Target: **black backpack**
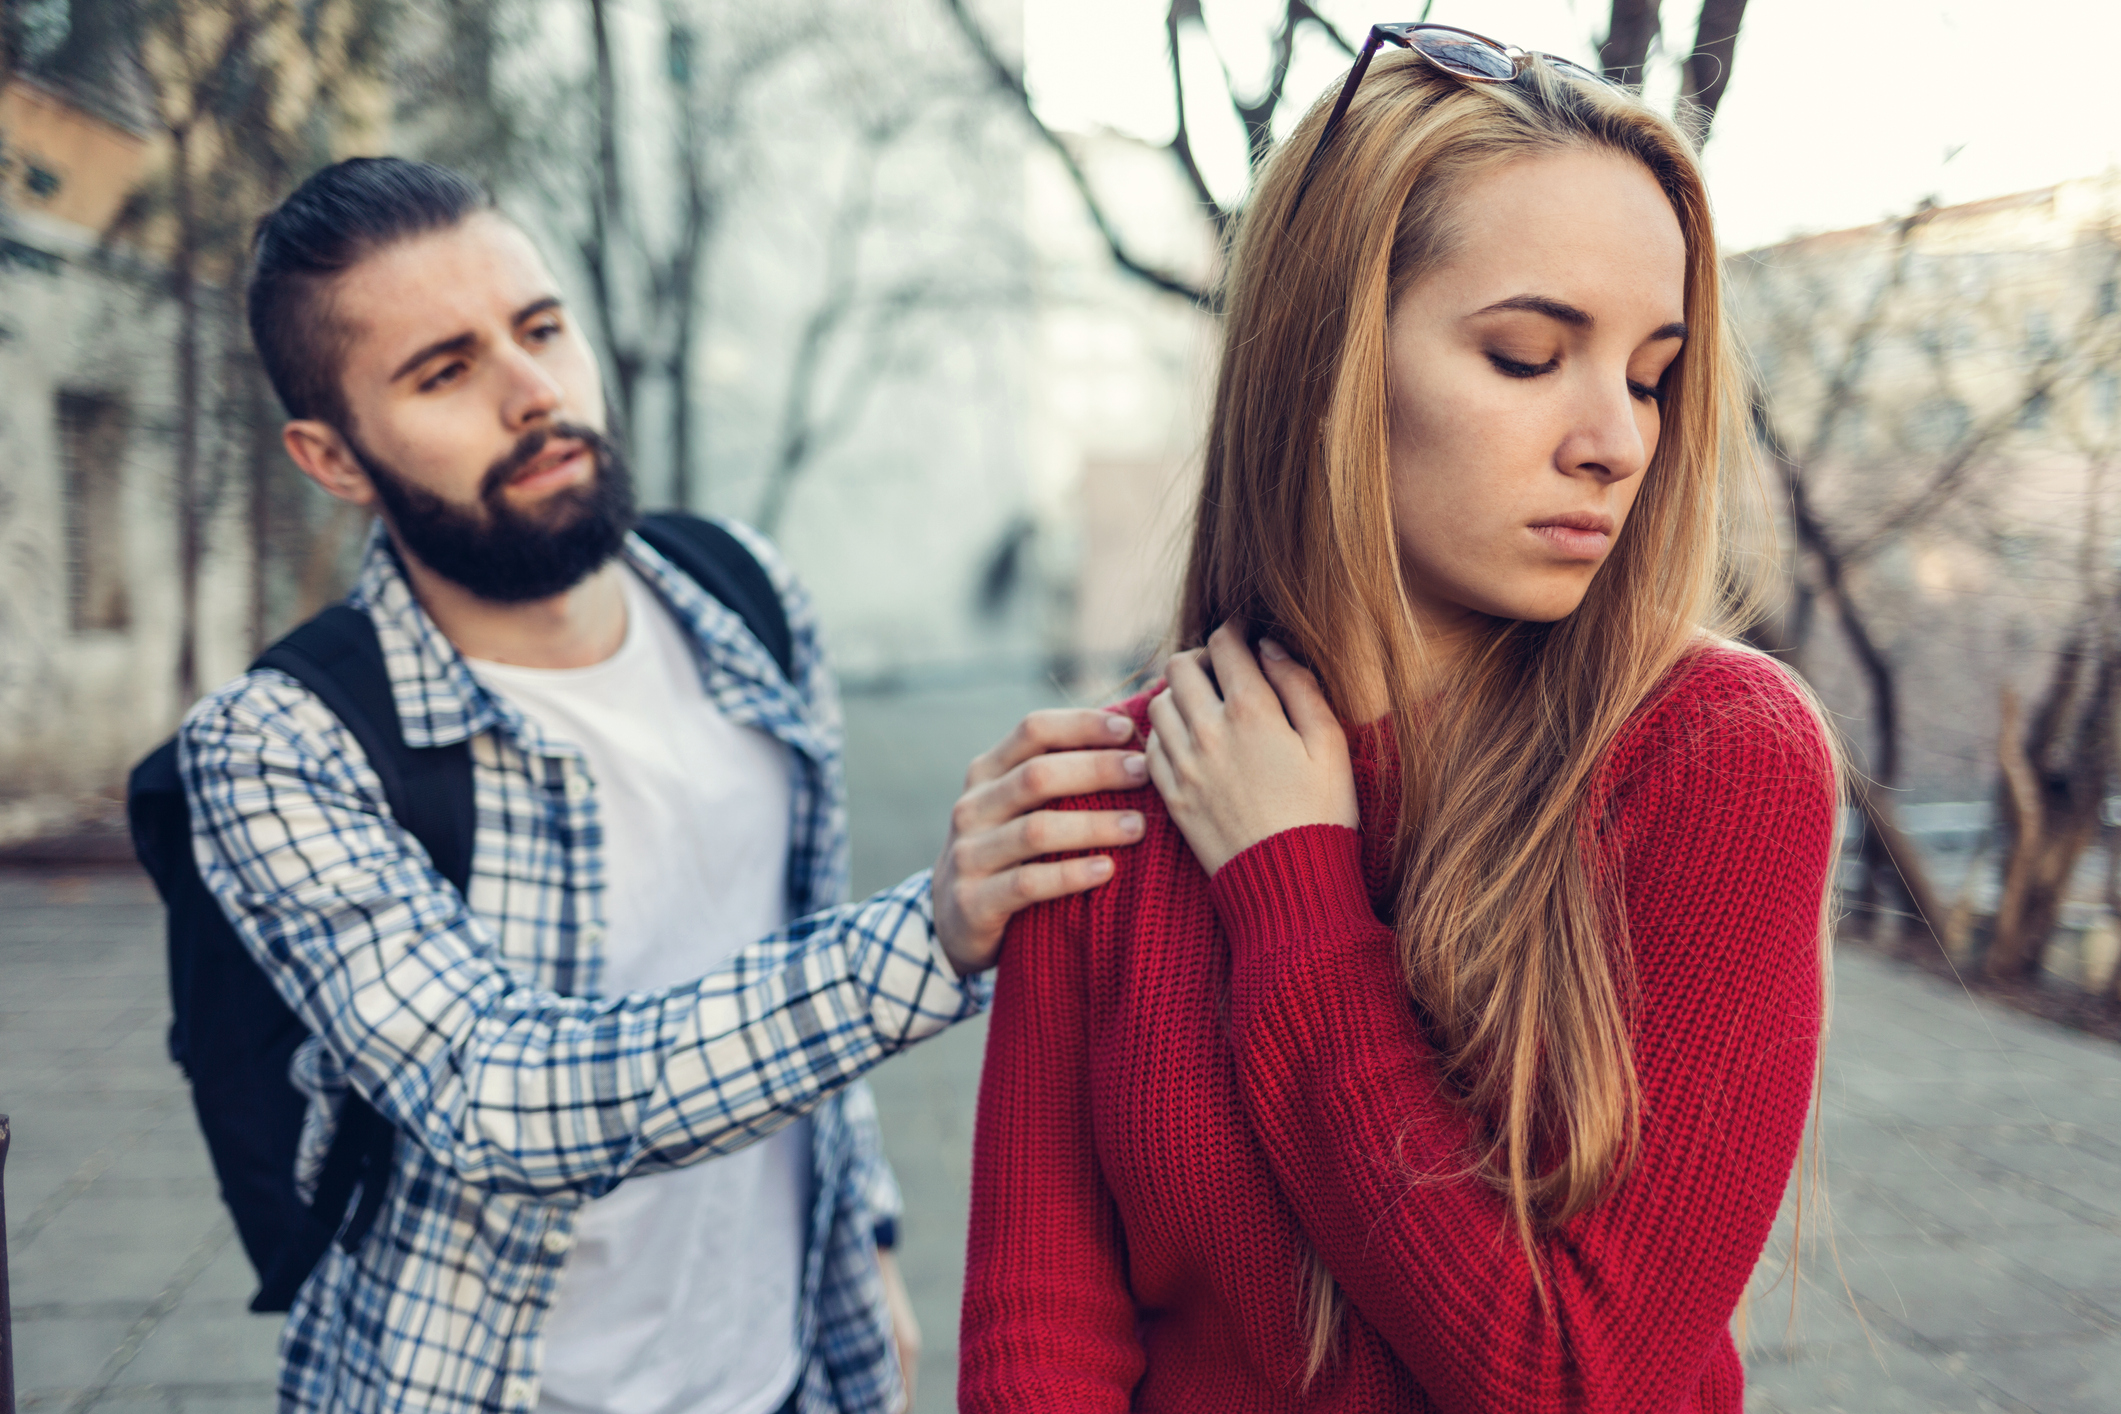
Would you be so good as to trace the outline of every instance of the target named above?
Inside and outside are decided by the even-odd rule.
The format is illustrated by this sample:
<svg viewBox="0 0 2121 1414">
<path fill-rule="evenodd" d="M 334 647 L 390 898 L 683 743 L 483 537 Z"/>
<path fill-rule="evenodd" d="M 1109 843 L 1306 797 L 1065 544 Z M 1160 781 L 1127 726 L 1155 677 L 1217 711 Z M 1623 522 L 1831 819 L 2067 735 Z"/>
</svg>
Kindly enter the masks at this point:
<svg viewBox="0 0 2121 1414">
<path fill-rule="evenodd" d="M 128 814 L 136 853 L 165 903 L 173 1016 L 170 1055 L 185 1071 L 222 1194 L 261 1285 L 249 1309 L 283 1312 L 335 1237 L 349 1253 L 367 1236 L 388 1186 L 396 1130 L 367 1103 L 349 1093 L 312 1202 L 303 1204 L 293 1182 L 306 1099 L 289 1080 L 290 1058 L 310 1033 L 277 993 L 198 876 L 174 738 L 138 763 L 128 783 Z M 252 666 L 283 670 L 317 694 L 358 740 L 384 788 L 392 815 L 426 848 L 437 870 L 462 892 L 469 878 L 475 822 L 469 743 L 416 750 L 405 745 L 375 627 L 367 614 L 339 603 L 272 644 Z M 668 511 L 645 518 L 638 531 L 654 548 L 742 618 L 787 676 L 792 676 L 790 631 L 779 596 L 761 565 L 730 532 L 697 517 Z"/>
</svg>

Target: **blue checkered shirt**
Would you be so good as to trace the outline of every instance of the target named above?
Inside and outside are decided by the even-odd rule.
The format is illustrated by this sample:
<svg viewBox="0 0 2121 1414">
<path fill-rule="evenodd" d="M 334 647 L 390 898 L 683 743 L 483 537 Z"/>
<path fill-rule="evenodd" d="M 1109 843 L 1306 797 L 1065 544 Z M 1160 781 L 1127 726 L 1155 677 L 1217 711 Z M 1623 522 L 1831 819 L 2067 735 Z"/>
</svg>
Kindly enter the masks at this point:
<svg viewBox="0 0 2121 1414">
<path fill-rule="evenodd" d="M 423 848 L 394 822 L 360 746 L 316 696 L 279 671 L 253 671 L 198 704 L 179 733 L 201 877 L 314 1038 L 296 1056 L 294 1080 L 312 1096 L 299 1177 L 312 1184 L 349 1085 L 399 1129 L 395 1174 L 379 1219 L 356 1253 L 333 1247 L 299 1293 L 282 1337 L 282 1410 L 526 1412 L 537 1403 L 542 1329 L 581 1206 L 631 1175 L 666 1170 L 737 1150 L 807 1112 L 813 1119 L 814 1195 L 799 1330 L 803 1414 L 886 1412 L 904 1402 L 874 1250 L 874 1228 L 900 1204 L 861 1072 L 979 1009 L 983 989 L 958 981 L 934 942 L 927 876 L 845 906 L 848 854 L 838 703 L 808 600 L 777 555 L 755 532 L 731 525 L 768 570 L 784 601 L 794 641 L 792 684 L 734 614 L 634 536 L 623 552 L 692 635 L 708 694 L 731 721 L 765 731 L 789 746 L 793 801 L 786 887 L 794 924 L 693 983 L 612 997 L 600 990 L 606 870 L 597 794 L 580 750 L 550 738 L 480 682 L 415 600 L 386 539 L 375 537 L 350 602 L 375 621 L 408 745 L 471 744 L 477 825 L 468 899 L 436 872 Z"/>
</svg>

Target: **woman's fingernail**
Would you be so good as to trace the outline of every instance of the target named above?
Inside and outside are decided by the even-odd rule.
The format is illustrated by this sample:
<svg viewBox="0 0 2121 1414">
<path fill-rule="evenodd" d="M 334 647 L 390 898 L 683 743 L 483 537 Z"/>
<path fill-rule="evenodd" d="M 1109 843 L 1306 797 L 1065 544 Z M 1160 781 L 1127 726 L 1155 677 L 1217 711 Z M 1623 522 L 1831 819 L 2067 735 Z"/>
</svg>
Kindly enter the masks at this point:
<svg viewBox="0 0 2121 1414">
<path fill-rule="evenodd" d="M 1270 638 L 1262 638 L 1259 642 L 1259 648 L 1262 656 L 1277 661 L 1286 660 L 1289 656 L 1283 648 Z"/>
<path fill-rule="evenodd" d="M 1132 736 L 1134 732 L 1134 724 L 1128 716 L 1109 712 L 1106 716 L 1107 728 L 1115 738 L 1123 740 Z"/>
<path fill-rule="evenodd" d="M 1123 769 L 1130 778 L 1137 780 L 1146 779 L 1148 772 L 1145 753 L 1130 753 L 1122 759 Z"/>
<path fill-rule="evenodd" d="M 1101 878 L 1110 874 L 1113 868 L 1113 862 L 1108 857 L 1097 857 L 1089 861 L 1090 872 L 1095 876 Z"/>
<path fill-rule="evenodd" d="M 1126 812 L 1120 818 L 1119 824 L 1122 833 L 1130 837 L 1139 835 L 1144 827 L 1144 817 L 1138 812 Z"/>
</svg>

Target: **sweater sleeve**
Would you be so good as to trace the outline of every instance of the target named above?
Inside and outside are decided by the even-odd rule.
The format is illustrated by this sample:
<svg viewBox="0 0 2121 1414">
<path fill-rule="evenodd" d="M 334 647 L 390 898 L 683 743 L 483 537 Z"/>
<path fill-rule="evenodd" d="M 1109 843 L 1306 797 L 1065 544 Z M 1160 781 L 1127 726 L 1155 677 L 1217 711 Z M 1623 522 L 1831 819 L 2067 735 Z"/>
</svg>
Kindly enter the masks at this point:
<svg viewBox="0 0 2121 1414">
<path fill-rule="evenodd" d="M 968 1250 L 960 1339 L 959 1408 L 972 1414 L 1009 1410 L 1125 1411 L 1143 1368 L 1118 1213 L 1096 1157 L 1092 1129 L 1085 957 L 1091 925 L 1085 899 L 1079 896 L 1033 907 L 1018 915 L 1009 928 L 995 989 L 975 1130 Z"/>
<path fill-rule="evenodd" d="M 1224 866 L 1211 889 L 1233 949 L 1233 1027 L 1245 1112 L 1307 1234 L 1362 1317 L 1388 1341 L 1442 1412 L 1682 1409 L 1699 1384 L 1764 1244 L 1802 1136 L 1820 1023 L 1820 906 L 1832 834 L 1833 788 L 1819 727 L 1779 680 L 1780 702 L 1683 704 L 1632 735 L 1610 815 L 1638 988 L 1634 1055 L 1643 1095 L 1641 1149 L 1635 1167 L 1592 1209 L 1535 1237 L 1549 1305 L 1543 1306 L 1502 1196 L 1468 1170 L 1470 1128 L 1446 1093 L 1434 1052 L 1404 995 L 1395 937 L 1367 908 L 1353 831 L 1316 826 L 1275 835 Z"/>
</svg>

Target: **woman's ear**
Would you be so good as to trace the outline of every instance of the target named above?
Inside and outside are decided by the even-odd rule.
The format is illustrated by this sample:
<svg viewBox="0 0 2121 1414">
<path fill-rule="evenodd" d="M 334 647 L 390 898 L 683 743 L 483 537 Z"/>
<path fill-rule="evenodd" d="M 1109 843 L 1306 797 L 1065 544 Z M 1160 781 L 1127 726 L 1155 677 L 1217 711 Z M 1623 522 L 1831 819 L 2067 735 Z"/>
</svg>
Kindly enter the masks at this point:
<svg viewBox="0 0 2121 1414">
<path fill-rule="evenodd" d="M 283 428 L 283 443 L 290 457 L 307 476 L 328 494 L 339 500 L 363 507 L 372 506 L 377 498 L 372 481 L 353 454 L 343 435 L 328 423 L 313 418 L 289 421 Z"/>
</svg>

